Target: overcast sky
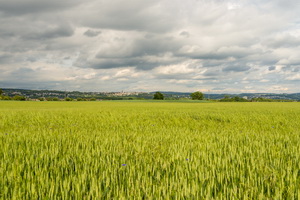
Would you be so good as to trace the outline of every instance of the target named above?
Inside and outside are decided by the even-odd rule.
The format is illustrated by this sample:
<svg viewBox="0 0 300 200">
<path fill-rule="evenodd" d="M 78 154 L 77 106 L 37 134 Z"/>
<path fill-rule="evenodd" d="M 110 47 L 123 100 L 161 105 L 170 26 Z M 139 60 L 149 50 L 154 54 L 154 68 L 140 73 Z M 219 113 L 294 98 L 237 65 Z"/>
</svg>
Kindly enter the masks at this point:
<svg viewBox="0 0 300 200">
<path fill-rule="evenodd" d="M 0 0 L 0 88 L 48 89 L 88 91 L 178 91 L 187 92 L 198 91 L 214 93 L 273 92 L 280 93 L 300 92 L 300 0 L 136 0 Z"/>
</svg>

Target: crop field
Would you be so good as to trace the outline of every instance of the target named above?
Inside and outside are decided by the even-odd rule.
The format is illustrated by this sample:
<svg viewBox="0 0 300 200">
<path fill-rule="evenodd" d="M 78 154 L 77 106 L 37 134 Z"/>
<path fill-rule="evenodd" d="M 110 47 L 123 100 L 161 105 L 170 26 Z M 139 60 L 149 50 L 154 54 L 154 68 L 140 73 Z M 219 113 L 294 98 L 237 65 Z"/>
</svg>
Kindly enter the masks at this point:
<svg viewBox="0 0 300 200">
<path fill-rule="evenodd" d="M 300 103 L 200 103 L 178 102 L 120 102 L 4 102 L 0 103 L 0 199 L 147 199 L 290 199 L 300 199 Z"/>
</svg>

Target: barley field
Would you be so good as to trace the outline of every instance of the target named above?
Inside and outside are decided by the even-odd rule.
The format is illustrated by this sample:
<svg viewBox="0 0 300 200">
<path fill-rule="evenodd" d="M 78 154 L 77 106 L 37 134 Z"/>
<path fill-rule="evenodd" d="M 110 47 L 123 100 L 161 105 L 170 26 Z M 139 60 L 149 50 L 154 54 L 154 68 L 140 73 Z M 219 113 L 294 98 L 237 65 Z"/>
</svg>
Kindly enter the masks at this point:
<svg viewBox="0 0 300 200">
<path fill-rule="evenodd" d="M 202 103 L 150 101 L 140 102 L 136 101 L 104 102 L 9 102 L 1 101 L 0 109 L 0 199 L 123 199 L 277 199 L 300 199 L 300 103 Z"/>
</svg>

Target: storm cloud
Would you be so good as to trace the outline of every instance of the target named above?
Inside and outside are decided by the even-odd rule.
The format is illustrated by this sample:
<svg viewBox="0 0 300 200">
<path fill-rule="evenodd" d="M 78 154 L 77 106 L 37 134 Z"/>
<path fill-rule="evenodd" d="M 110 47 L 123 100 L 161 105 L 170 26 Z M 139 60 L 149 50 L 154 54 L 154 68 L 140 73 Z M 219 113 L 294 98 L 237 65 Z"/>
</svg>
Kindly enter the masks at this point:
<svg viewBox="0 0 300 200">
<path fill-rule="evenodd" d="M 300 49 L 300 4 L 295 0 L 288 1 L 276 0 L 271 2 L 266 0 L 190 0 L 186 1 L 176 0 L 129 0 L 125 2 L 120 0 L 103 1 L 85 0 L 46 1 L 42 0 L 0 0 L 0 87 L 40 89 L 53 89 L 91 91 L 153 91 L 162 90 L 185 91 L 244 92 L 299 92 L 300 76 L 300 59 L 298 53 Z"/>
</svg>

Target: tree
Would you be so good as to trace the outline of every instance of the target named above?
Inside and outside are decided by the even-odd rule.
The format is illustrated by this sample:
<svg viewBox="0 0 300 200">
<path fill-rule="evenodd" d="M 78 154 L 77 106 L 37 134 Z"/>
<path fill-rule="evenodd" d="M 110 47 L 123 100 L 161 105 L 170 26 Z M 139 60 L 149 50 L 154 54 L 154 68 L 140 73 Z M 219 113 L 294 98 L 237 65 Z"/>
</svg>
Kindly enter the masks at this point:
<svg viewBox="0 0 300 200">
<path fill-rule="evenodd" d="M 246 99 L 242 98 L 238 96 L 235 96 L 230 98 L 229 96 L 225 96 L 224 98 L 219 100 L 221 102 L 250 102 Z"/>
<path fill-rule="evenodd" d="M 164 95 L 162 93 L 158 92 L 157 91 L 154 95 L 153 99 L 159 100 L 163 100 L 164 99 Z"/>
<path fill-rule="evenodd" d="M 0 97 L 3 93 L 3 91 L 0 87 Z"/>
<path fill-rule="evenodd" d="M 190 95 L 193 100 L 203 100 L 204 96 L 202 92 L 196 91 L 198 92 L 195 92 Z"/>
<path fill-rule="evenodd" d="M 21 101 L 25 101 L 26 99 L 26 97 L 17 95 L 13 97 L 13 100 Z"/>
</svg>

